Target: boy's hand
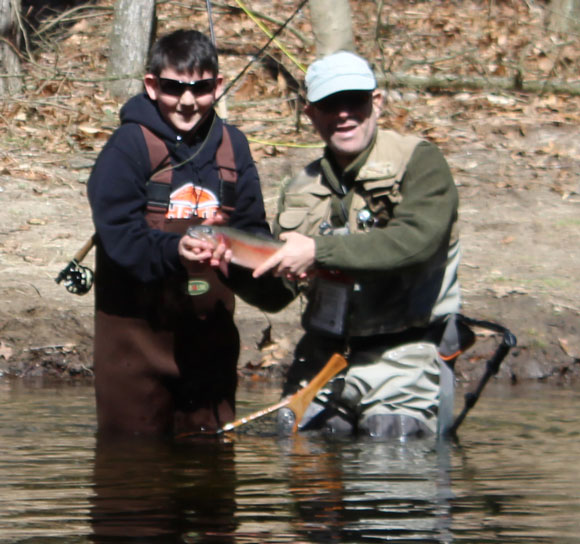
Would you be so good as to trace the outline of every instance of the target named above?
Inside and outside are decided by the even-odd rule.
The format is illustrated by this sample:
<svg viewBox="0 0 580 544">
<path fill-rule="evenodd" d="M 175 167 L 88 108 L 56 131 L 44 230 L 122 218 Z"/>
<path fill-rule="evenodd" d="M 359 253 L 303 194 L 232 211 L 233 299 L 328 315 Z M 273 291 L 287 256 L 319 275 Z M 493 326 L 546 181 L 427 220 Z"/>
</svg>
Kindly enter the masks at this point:
<svg viewBox="0 0 580 544">
<path fill-rule="evenodd" d="M 215 245 L 209 240 L 204 240 L 184 235 L 180 240 L 178 246 L 178 253 L 183 264 L 187 269 L 191 268 L 190 264 L 206 263 L 213 267 L 220 269 L 224 275 L 228 276 L 228 264 L 231 260 L 231 251 L 221 242 Z"/>
<path fill-rule="evenodd" d="M 181 238 L 178 247 L 178 252 L 183 265 L 187 268 L 190 263 L 206 263 L 213 267 L 220 269 L 226 277 L 228 274 L 228 264 L 231 259 L 231 251 L 226 248 L 224 244 L 220 243 L 214 245 L 211 241 L 197 239 L 186 235 Z M 204 219 L 202 225 L 221 225 L 226 224 L 227 220 L 225 216 L 219 211 L 212 216 Z"/>
<path fill-rule="evenodd" d="M 292 280 L 305 278 L 315 262 L 315 242 L 313 238 L 294 232 L 290 232 L 281 234 L 280 239 L 286 242 L 280 249 L 254 270 L 253 277 L 256 278 L 264 274 L 269 270 L 273 270 L 274 276 L 283 276 Z"/>
</svg>

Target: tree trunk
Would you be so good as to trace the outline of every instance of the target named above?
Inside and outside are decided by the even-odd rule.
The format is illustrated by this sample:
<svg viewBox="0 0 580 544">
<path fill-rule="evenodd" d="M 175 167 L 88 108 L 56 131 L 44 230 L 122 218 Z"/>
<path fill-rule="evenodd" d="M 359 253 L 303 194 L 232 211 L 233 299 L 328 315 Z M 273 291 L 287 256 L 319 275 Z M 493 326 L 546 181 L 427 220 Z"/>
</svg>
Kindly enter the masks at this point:
<svg viewBox="0 0 580 544">
<path fill-rule="evenodd" d="M 20 77 L 21 72 L 18 53 L 20 46 L 21 35 L 18 23 L 18 18 L 21 7 L 21 0 L 0 0 L 0 96 L 5 96 L 15 94 L 21 90 L 22 84 Z"/>
<path fill-rule="evenodd" d="M 548 23 L 548 27 L 550 31 L 564 33 L 569 32 L 573 33 L 580 30 L 580 0 L 551 0 L 550 4 L 547 10 Z"/>
<path fill-rule="evenodd" d="M 310 11 L 310 15 L 315 41 L 317 58 L 342 50 L 355 51 L 354 41 L 352 29 L 352 16 L 348 0 L 309 0 Z"/>
<path fill-rule="evenodd" d="M 112 33 L 110 41 L 110 53 L 108 65 L 108 74 L 112 78 L 109 84 L 109 90 L 113 96 L 125 99 L 144 90 L 142 80 L 146 66 L 148 52 L 150 47 L 154 28 L 155 12 L 155 0 L 116 0 L 114 7 L 114 17 Z"/>
</svg>

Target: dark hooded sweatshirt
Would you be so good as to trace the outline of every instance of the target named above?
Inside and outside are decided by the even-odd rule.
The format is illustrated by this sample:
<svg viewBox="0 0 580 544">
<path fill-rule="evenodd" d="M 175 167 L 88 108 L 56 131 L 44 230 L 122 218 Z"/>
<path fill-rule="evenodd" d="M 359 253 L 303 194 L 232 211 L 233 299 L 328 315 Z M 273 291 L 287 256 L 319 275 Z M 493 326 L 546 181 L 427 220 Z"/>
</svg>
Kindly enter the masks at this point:
<svg viewBox="0 0 580 544">
<path fill-rule="evenodd" d="M 223 134 L 223 122 L 213 111 L 195 133 L 182 138 L 162 117 L 155 103 L 143 93 L 129 100 L 120 112 L 121 123 L 99 155 L 88 182 L 88 194 L 97 235 L 96 283 L 95 369 L 99 426 L 136 428 L 144 432 L 157 429 L 159 416 L 163 412 L 148 395 L 158 390 L 157 400 L 166 394 L 158 391 L 160 382 L 177 397 L 172 402 L 187 412 L 211 414 L 200 421 L 202 426 L 213 426 L 225 422 L 212 419 L 216 413 L 227 419 L 233 415 L 233 397 L 235 390 L 239 337 L 233 321 L 233 293 L 223 285 L 208 265 L 198 265 L 198 274 L 186 271 L 178 256 L 178 242 L 188 226 L 199 223 L 220 208 L 220 185 L 216 153 Z M 227 225 L 257 234 L 269 235 L 258 174 L 245 136 L 233 126 L 227 126 L 233 147 L 237 173 L 235 210 L 230 215 Z M 147 213 L 147 183 L 152 173 L 150 156 L 140 124 L 164 140 L 174 167 L 169 208 L 161 222 L 161 229 L 151 227 Z M 199 280 L 211 286 L 208 293 L 192 296 L 191 284 Z M 116 423 L 116 415 L 122 411 L 133 421 Z M 145 401 L 131 400 L 131 390 L 137 399 L 146 392 Z M 146 404 L 152 404 L 151 415 L 144 414 Z M 159 407 L 168 404 L 159 400 Z"/>
<path fill-rule="evenodd" d="M 145 220 L 146 183 L 152 173 L 149 154 L 139 125 L 144 125 L 165 141 L 173 164 L 185 163 L 174 169 L 172 193 L 189 185 L 202 189 L 199 205 L 211 206 L 211 202 L 203 200 L 219 193 L 216 151 L 222 137 L 222 120 L 212 113 L 189 142 L 181 138 L 162 118 L 155 103 L 143 94 L 128 101 L 121 111 L 121 125 L 112 136 L 99 156 L 88 183 L 88 194 L 100 243 L 109 257 L 136 280 L 147 282 L 162 279 L 181 269 L 177 248 L 180 235 L 149 229 Z M 228 126 L 233 146 L 238 173 L 236 210 L 230 218 L 229 225 L 247 231 L 269 235 L 258 176 L 246 139 L 242 133 L 232 126 Z"/>
</svg>

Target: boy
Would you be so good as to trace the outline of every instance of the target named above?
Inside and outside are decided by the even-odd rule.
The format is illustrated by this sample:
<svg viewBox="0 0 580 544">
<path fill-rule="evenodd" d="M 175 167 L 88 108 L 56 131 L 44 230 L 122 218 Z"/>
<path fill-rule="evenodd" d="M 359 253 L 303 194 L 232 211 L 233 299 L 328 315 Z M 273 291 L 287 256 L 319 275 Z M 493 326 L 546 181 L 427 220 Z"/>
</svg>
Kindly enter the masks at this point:
<svg viewBox="0 0 580 544">
<path fill-rule="evenodd" d="M 245 137 L 238 129 L 225 125 L 212 108 L 223 87 L 215 48 L 207 37 L 195 30 L 179 30 L 160 38 L 153 46 L 144 82 L 145 92 L 128 100 L 120 112 L 121 123 L 98 157 L 88 183 L 88 194 L 97 235 L 94 363 L 98 427 L 100 433 L 156 434 L 182 431 L 215 430 L 234 417 L 239 335 L 233 320 L 234 297 L 208 265 L 209 252 L 184 233 L 189 226 L 201 223 L 222 223 L 257 234 L 269 235 L 258 175 Z"/>
</svg>

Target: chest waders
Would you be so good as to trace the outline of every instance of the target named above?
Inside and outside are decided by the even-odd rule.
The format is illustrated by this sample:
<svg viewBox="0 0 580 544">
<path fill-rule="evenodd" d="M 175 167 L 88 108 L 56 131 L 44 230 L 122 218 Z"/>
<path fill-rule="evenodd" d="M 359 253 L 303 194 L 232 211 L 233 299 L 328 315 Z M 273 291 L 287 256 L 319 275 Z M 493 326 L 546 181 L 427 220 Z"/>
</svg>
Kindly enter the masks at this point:
<svg viewBox="0 0 580 544">
<path fill-rule="evenodd" d="M 221 283 L 210 266 L 199 265 L 193 272 L 176 274 L 164 280 L 146 284 L 136 281 L 109 259 L 101 247 L 97 246 L 95 338 L 94 359 L 98 425 L 100 433 L 124 432 L 150 434 L 217 429 L 235 417 L 235 393 L 237 385 L 237 362 L 239 354 L 239 335 L 233 320 L 234 294 Z M 166 215 L 170 199 L 173 170 L 166 144 L 146 128 L 142 127 L 150 158 L 152 175 L 147 185 L 146 220 L 150 228 L 183 234 L 189 226 L 201 223 L 201 218 L 168 219 Z M 222 141 L 216 155 L 220 179 L 220 207 L 226 216 L 235 209 L 237 173 L 232 145 L 228 131 L 224 125 Z"/>
</svg>

